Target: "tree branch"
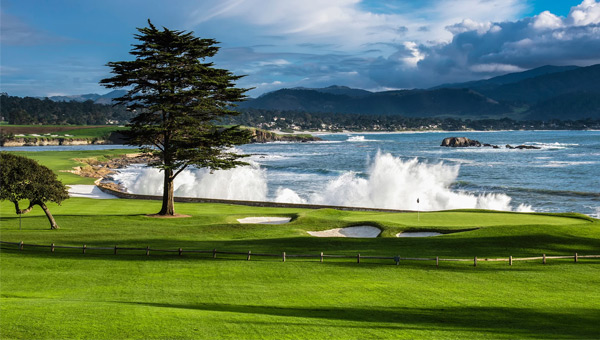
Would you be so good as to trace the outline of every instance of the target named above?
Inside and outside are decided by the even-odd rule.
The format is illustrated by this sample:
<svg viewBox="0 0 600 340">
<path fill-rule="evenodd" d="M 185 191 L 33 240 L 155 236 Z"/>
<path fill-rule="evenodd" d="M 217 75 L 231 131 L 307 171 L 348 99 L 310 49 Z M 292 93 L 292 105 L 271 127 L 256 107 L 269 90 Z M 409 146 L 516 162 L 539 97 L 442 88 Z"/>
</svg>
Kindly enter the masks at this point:
<svg viewBox="0 0 600 340">
<path fill-rule="evenodd" d="M 33 206 L 36 205 L 32 202 L 30 202 L 30 204 L 28 208 L 22 210 L 20 209 L 18 201 L 11 201 L 13 202 L 15 206 L 16 214 L 25 214 L 29 212 L 33 209 Z"/>
<path fill-rule="evenodd" d="M 176 172 L 174 174 L 172 177 L 173 179 L 186 168 L 189 164 L 190 163 L 187 163 L 184 165 Z"/>
</svg>

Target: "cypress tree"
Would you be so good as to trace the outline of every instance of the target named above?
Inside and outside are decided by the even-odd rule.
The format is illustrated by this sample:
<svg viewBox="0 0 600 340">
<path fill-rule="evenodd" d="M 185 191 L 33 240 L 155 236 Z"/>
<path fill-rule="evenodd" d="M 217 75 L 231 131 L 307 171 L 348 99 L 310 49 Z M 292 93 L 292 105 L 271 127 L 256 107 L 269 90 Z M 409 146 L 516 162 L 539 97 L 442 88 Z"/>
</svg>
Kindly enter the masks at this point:
<svg viewBox="0 0 600 340">
<path fill-rule="evenodd" d="M 112 69 L 113 77 L 101 80 L 101 84 L 108 88 L 127 88 L 128 92 L 123 96 L 115 99 L 117 103 L 124 104 L 138 113 L 129 125 L 129 144 L 139 146 L 142 151 L 152 153 L 158 159 L 150 164 L 164 172 L 163 193 L 163 203 L 159 215 L 174 215 L 173 180 L 188 166 L 204 167 L 212 170 L 227 169 L 246 164 L 239 159 L 243 156 L 230 151 L 232 146 L 249 142 L 250 132 L 236 126 L 224 128 L 215 124 L 220 118 L 238 114 L 230 108 L 237 102 L 246 99 L 245 93 L 248 89 L 236 88 L 234 82 L 241 78 L 224 69 L 215 68 L 213 63 L 205 61 L 219 51 L 217 40 L 196 38 L 192 32 L 165 29 L 159 30 L 148 20 L 149 27 L 139 28 L 135 37 L 140 43 L 134 45 L 130 53 L 136 59 L 132 61 L 109 62 L 108 66 Z"/>
</svg>

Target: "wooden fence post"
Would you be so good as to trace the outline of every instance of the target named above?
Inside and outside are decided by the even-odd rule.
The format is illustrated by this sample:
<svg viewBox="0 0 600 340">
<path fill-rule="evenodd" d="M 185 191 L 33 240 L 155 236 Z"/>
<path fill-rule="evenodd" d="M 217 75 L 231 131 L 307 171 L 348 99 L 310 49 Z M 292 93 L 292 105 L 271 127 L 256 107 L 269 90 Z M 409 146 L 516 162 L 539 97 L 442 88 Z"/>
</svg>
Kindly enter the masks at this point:
<svg viewBox="0 0 600 340">
<path fill-rule="evenodd" d="M 394 257 L 394 260 L 397 266 L 398 266 L 400 262 L 400 258 L 398 254 L 397 256 Z"/>
<path fill-rule="evenodd" d="M 21 241 L 19 246 L 19 250 L 21 250 L 22 252 L 24 243 L 25 242 Z"/>
<path fill-rule="evenodd" d="M 214 248 L 213 251 L 213 259 L 217 258 L 216 257 L 216 248 Z"/>
<path fill-rule="evenodd" d="M 543 254 L 543 264 L 546 264 L 546 254 Z"/>
<path fill-rule="evenodd" d="M 83 255 L 84 254 L 86 253 L 86 248 L 88 247 L 84 244 L 82 248 Z"/>
<path fill-rule="evenodd" d="M 439 258 L 440 257 L 436 256 L 436 268 L 439 268 Z"/>
<path fill-rule="evenodd" d="M 574 262 L 577 263 L 578 261 L 578 255 L 579 254 L 575 253 L 574 258 Z"/>
<path fill-rule="evenodd" d="M 149 246 L 147 246 L 146 251 L 146 256 L 149 256 L 150 251 Z"/>
<path fill-rule="evenodd" d="M 182 248 L 179 248 L 178 251 L 179 256 L 181 256 L 183 251 Z"/>
<path fill-rule="evenodd" d="M 512 256 L 509 256 L 509 264 L 511 267 L 513 263 L 513 259 Z"/>
<path fill-rule="evenodd" d="M 322 264 L 323 260 L 323 252 L 320 252 L 320 261 Z"/>
<path fill-rule="evenodd" d="M 282 258 L 283 262 L 286 262 L 286 252 L 283 252 L 282 254 Z"/>
<path fill-rule="evenodd" d="M 114 255 L 117 255 L 117 245 L 115 245 L 114 250 Z"/>
<path fill-rule="evenodd" d="M 53 242 L 51 245 L 51 252 L 54 253 L 55 249 L 55 245 Z"/>
<path fill-rule="evenodd" d="M 358 253 L 357 258 L 357 263 L 360 263 L 360 253 Z"/>
<path fill-rule="evenodd" d="M 251 251 L 248 251 L 247 260 L 248 262 L 250 260 L 251 256 Z"/>
<path fill-rule="evenodd" d="M 474 267 L 478 266 L 477 265 L 477 256 L 474 256 Z"/>
</svg>

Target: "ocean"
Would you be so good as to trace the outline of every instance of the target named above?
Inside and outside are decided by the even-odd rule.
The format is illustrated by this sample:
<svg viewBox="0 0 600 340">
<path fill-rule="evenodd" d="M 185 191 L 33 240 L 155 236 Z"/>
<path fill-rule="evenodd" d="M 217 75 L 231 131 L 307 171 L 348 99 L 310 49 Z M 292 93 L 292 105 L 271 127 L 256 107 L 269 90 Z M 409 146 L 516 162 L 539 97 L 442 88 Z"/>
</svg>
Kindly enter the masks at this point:
<svg viewBox="0 0 600 340">
<path fill-rule="evenodd" d="M 273 201 L 414 210 L 437 210 L 473 208 L 514 211 L 561 212 L 577 212 L 600 218 L 600 131 L 499 131 L 489 132 L 361 133 L 320 135 L 322 142 L 249 144 L 238 147 L 237 151 L 251 155 L 246 159 L 251 165 L 230 170 L 210 172 L 204 169 L 192 169 L 182 172 L 176 180 L 175 187 L 176 196 Z M 143 194 L 162 194 L 162 174 L 155 169 L 131 166 L 113 177 L 131 192 Z M 440 146 L 443 139 L 452 136 L 462 136 L 501 147 L 497 149 L 486 147 L 450 148 Z M 536 145 L 539 149 L 507 149 L 506 145 Z"/>
</svg>

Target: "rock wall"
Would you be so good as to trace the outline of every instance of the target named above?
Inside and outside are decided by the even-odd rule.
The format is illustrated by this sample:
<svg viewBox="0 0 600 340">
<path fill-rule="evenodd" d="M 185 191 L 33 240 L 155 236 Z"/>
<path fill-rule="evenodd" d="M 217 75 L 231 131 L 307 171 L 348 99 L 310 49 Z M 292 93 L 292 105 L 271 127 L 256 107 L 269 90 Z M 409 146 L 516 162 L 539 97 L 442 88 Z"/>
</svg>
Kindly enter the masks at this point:
<svg viewBox="0 0 600 340">
<path fill-rule="evenodd" d="M 0 146 L 6 147 L 27 146 L 47 146 L 70 145 L 78 145 L 101 144 L 111 144 L 110 142 L 102 139 L 81 139 L 59 138 L 49 138 L 41 137 L 39 138 L 14 138 L 4 139 L 0 140 Z"/>
</svg>

